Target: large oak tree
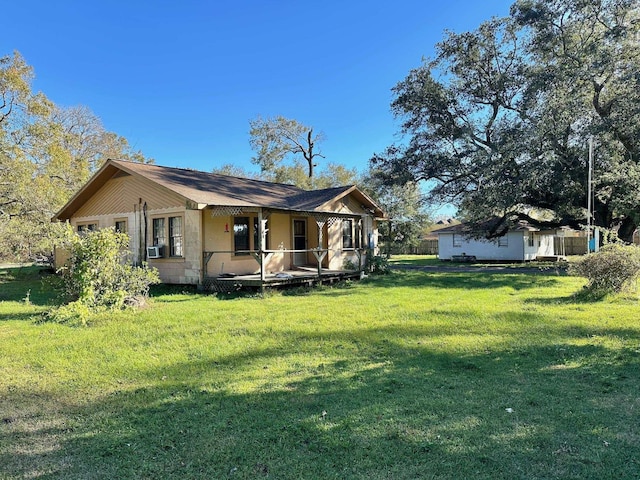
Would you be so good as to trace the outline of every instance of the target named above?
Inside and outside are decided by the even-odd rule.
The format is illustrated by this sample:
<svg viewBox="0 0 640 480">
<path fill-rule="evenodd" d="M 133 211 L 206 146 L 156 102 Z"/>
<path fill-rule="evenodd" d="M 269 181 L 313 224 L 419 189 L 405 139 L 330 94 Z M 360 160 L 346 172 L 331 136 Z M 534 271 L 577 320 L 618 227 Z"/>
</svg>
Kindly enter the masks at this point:
<svg viewBox="0 0 640 480">
<path fill-rule="evenodd" d="M 473 32 L 447 34 L 436 47 L 437 56 L 409 73 L 394 89 L 393 113 L 401 120 L 406 141 L 372 157 L 372 166 L 383 172 L 387 184 L 426 180 L 434 182 L 433 200 L 455 203 L 469 220 L 478 222 L 496 214 L 503 219 L 488 235 L 499 235 L 505 222 L 544 213 L 549 225 L 569 224 L 578 227 L 586 218 L 588 137 L 596 138 L 595 198 L 594 223 L 609 228 L 619 228 L 620 235 L 628 240 L 638 222 L 640 179 L 638 144 L 640 124 L 640 63 L 638 53 L 639 24 L 637 0 L 562 0 L 546 1 L 520 0 L 513 5 L 510 18 L 488 20 Z"/>
<path fill-rule="evenodd" d="M 0 257 L 24 258 L 32 254 L 50 250 L 52 227 L 50 220 L 53 215 L 107 158 L 118 158 L 139 161 L 148 161 L 141 152 L 132 150 L 126 139 L 106 130 L 98 117 L 85 107 L 58 107 L 42 93 L 32 91 L 34 72 L 18 52 L 0 58 L 0 246 Z"/>
</svg>

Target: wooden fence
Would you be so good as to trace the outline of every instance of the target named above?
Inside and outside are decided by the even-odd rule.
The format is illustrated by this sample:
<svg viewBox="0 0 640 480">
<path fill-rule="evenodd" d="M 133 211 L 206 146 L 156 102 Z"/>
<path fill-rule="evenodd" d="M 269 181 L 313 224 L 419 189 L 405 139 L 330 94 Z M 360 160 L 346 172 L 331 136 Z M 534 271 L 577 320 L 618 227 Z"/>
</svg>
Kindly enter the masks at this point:
<svg viewBox="0 0 640 480">
<path fill-rule="evenodd" d="M 410 247 L 408 253 L 412 254 L 427 255 L 438 255 L 438 239 L 432 240 L 423 240 L 416 246 Z"/>
<path fill-rule="evenodd" d="M 554 237 L 554 251 L 556 255 L 583 255 L 587 253 L 587 241 L 586 237 L 565 237 L 564 239 L 561 237 Z M 564 252 L 563 249 L 563 243 L 564 245 Z"/>
</svg>

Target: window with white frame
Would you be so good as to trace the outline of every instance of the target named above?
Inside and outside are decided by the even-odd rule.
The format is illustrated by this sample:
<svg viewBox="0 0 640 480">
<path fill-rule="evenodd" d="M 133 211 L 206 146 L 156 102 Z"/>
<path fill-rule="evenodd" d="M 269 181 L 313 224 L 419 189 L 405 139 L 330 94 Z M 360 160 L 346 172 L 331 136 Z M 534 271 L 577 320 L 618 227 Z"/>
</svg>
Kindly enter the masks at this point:
<svg viewBox="0 0 640 480">
<path fill-rule="evenodd" d="M 165 218 L 154 218 L 152 221 L 152 246 L 163 246 L 166 244 L 165 223 Z"/>
<path fill-rule="evenodd" d="M 508 234 L 506 234 L 498 238 L 498 246 L 501 247 L 508 247 Z"/>
<path fill-rule="evenodd" d="M 235 255 L 249 255 L 250 245 L 249 217 L 243 216 L 241 217 L 234 217 L 233 234 L 234 232 L 234 249 Z"/>
<path fill-rule="evenodd" d="M 175 217 L 169 217 L 169 255 L 173 257 L 183 257 L 183 236 L 182 217 L 177 216 Z"/>
<path fill-rule="evenodd" d="M 354 240 L 353 223 L 353 219 L 342 219 L 342 249 L 354 249 Z"/>
<path fill-rule="evenodd" d="M 454 233 L 453 236 L 452 243 L 453 241 L 453 247 L 461 247 L 462 245 L 462 235 Z"/>
<path fill-rule="evenodd" d="M 528 246 L 531 247 L 535 247 L 535 238 L 533 233 L 530 233 L 528 237 Z"/>
<path fill-rule="evenodd" d="M 182 216 L 172 216 L 170 217 L 158 217 L 152 219 L 152 246 L 164 247 L 160 249 L 162 257 L 184 257 L 184 221 Z"/>
<path fill-rule="evenodd" d="M 239 216 L 233 218 L 233 223 L 234 241 L 233 248 L 236 255 L 248 255 L 251 250 L 256 251 L 260 250 L 260 230 L 258 217 Z M 270 236 L 267 228 L 265 239 L 265 249 L 269 249 L 269 242 Z"/>
</svg>

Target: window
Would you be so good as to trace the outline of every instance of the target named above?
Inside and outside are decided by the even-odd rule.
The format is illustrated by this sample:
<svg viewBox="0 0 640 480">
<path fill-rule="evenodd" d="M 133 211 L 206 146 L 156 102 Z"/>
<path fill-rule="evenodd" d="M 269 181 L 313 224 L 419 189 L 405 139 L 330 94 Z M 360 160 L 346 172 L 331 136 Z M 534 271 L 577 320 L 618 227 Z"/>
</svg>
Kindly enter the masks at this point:
<svg viewBox="0 0 640 480">
<path fill-rule="evenodd" d="M 461 247 L 462 245 L 462 238 L 460 234 L 455 234 L 454 232 L 453 237 L 453 247 Z"/>
<path fill-rule="evenodd" d="M 342 234 L 342 249 L 354 249 L 353 236 L 353 220 L 349 219 L 343 219 L 342 222 L 343 231 Z"/>
<path fill-rule="evenodd" d="M 154 218 L 152 224 L 152 246 L 163 246 L 166 244 L 165 229 L 165 218 Z"/>
<path fill-rule="evenodd" d="M 127 233 L 127 224 L 126 220 L 120 220 L 115 222 L 115 231 L 118 233 Z"/>
<path fill-rule="evenodd" d="M 152 246 L 156 246 L 160 247 L 160 257 L 184 257 L 184 241 L 183 216 L 170 217 L 152 218 Z"/>
<path fill-rule="evenodd" d="M 97 224 L 95 223 L 91 223 L 89 224 L 78 224 L 77 227 L 77 232 L 80 234 L 87 233 L 85 232 L 93 231 L 97 230 Z"/>
<path fill-rule="evenodd" d="M 508 247 L 508 234 L 506 234 L 498 238 L 498 246 L 501 247 Z"/>
<path fill-rule="evenodd" d="M 183 240 L 182 217 L 169 217 L 169 252 L 170 256 L 175 257 L 179 257 L 183 256 Z"/>
<path fill-rule="evenodd" d="M 528 239 L 528 246 L 531 247 L 535 247 L 535 241 L 534 234 L 532 233 L 530 233 Z"/>
<path fill-rule="evenodd" d="M 250 217 L 234 217 L 234 247 L 235 255 L 247 255 L 250 253 L 246 250 L 250 250 L 249 218 Z"/>
</svg>

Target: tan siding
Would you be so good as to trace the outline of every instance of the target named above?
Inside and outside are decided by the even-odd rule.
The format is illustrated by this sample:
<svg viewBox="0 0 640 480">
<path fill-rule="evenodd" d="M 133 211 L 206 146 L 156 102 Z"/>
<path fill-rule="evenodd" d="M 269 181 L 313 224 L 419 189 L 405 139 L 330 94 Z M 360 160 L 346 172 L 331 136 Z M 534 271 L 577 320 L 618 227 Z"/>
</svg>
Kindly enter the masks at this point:
<svg viewBox="0 0 640 480">
<path fill-rule="evenodd" d="M 172 212 L 166 212 L 161 215 L 153 214 L 150 218 L 161 216 L 165 218 L 178 215 L 183 215 L 184 223 L 183 239 L 184 251 L 183 250 L 184 258 L 172 258 L 148 259 L 149 265 L 158 269 L 161 279 L 164 283 L 183 284 L 198 284 L 201 277 L 202 252 L 201 233 L 201 211 L 193 210 L 179 210 Z M 148 240 L 149 246 L 151 239 L 149 235 Z"/>
<path fill-rule="evenodd" d="M 290 249 L 292 241 L 291 234 L 291 216 L 287 214 L 278 214 L 274 213 L 270 215 L 267 224 L 269 231 L 269 247 L 271 250 Z M 278 272 L 289 269 L 291 265 L 291 253 L 281 253 L 277 252 L 270 255 L 266 264 L 266 270 L 271 273 Z"/>
<path fill-rule="evenodd" d="M 362 214 L 367 212 L 362 208 L 361 203 L 351 195 L 347 196 L 330 204 L 329 205 L 329 209 L 334 212 L 338 213 L 347 214 Z"/>
<path fill-rule="evenodd" d="M 142 203 L 146 202 L 149 210 L 184 206 L 185 200 L 179 195 L 164 189 L 145 179 L 132 176 L 120 176 L 109 180 L 81 207 L 74 213 L 74 217 L 88 217 L 100 215 L 112 215 L 134 211 L 134 206 L 139 205 L 139 200 L 142 199 Z"/>
<path fill-rule="evenodd" d="M 211 252 L 226 252 L 224 253 L 215 253 L 206 266 L 209 277 L 225 273 L 245 274 L 259 272 L 259 266 L 256 260 L 251 256 L 234 256 L 231 252 L 233 248 L 233 216 L 222 216 L 212 217 L 209 210 L 205 210 L 203 214 L 204 236 L 204 250 Z M 274 250 L 291 248 L 291 216 L 287 214 L 274 214 L 270 215 L 267 224 L 269 231 L 269 249 Z M 291 253 L 276 253 L 270 255 L 265 265 L 266 272 L 273 273 L 288 269 L 291 264 Z M 224 231 L 227 225 L 229 232 Z M 255 214 L 247 214 L 252 217 Z"/>
</svg>

